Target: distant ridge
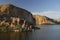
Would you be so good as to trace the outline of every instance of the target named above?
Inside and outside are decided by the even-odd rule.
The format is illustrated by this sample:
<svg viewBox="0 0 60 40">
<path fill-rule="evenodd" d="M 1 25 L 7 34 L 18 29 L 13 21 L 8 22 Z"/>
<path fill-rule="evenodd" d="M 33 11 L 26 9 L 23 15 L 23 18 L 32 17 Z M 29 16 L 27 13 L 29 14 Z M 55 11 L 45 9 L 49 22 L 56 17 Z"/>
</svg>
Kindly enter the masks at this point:
<svg viewBox="0 0 60 40">
<path fill-rule="evenodd" d="M 60 22 L 57 22 L 57 20 L 52 19 L 45 16 L 37 15 L 33 15 L 33 17 L 34 17 L 36 21 L 36 25 L 38 25 L 45 24 L 43 25 L 48 24 L 50 25 L 51 24 L 60 24 Z"/>
</svg>

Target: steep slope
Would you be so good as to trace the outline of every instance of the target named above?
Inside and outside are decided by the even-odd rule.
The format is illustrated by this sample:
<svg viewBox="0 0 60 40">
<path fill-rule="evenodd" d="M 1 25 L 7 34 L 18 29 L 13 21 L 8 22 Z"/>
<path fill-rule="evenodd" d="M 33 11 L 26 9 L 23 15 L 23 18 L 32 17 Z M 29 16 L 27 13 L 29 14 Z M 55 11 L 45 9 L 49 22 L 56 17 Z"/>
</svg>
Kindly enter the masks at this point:
<svg viewBox="0 0 60 40">
<path fill-rule="evenodd" d="M 36 21 L 36 25 L 45 24 L 60 24 L 55 20 L 51 19 L 45 16 L 37 15 L 33 15 L 33 17 L 34 17 Z"/>
<path fill-rule="evenodd" d="M 5 16 L 6 18 L 13 17 L 17 17 L 21 19 L 28 20 L 26 21 L 32 24 L 33 24 L 33 18 L 32 14 L 28 11 L 24 9 L 17 7 L 11 4 L 3 4 L 5 5 L 1 5 L 0 8 L 0 16 Z"/>
<path fill-rule="evenodd" d="M 34 29 L 33 26 L 35 25 L 35 21 L 31 13 L 28 11 L 22 8 L 17 7 L 11 4 L 5 4 L 0 6 L 0 31 L 2 30 L 2 31 L 11 31 L 12 30 L 13 31 L 17 30 L 17 31 L 29 31 L 30 30 L 31 31 L 33 29 Z M 3 30 L 2 29 L 3 29 Z"/>
</svg>

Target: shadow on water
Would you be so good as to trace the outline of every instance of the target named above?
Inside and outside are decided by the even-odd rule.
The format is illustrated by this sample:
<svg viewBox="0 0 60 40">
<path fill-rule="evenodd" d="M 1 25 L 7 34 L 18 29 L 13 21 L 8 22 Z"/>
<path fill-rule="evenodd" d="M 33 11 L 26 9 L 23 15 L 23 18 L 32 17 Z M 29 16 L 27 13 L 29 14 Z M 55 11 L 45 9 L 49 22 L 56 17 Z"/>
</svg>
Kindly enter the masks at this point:
<svg viewBox="0 0 60 40">
<path fill-rule="evenodd" d="M 0 33 L 0 40 L 28 40 L 29 34 L 30 36 L 32 32 L 9 32 L 5 33 L 7 32 L 4 32 Z"/>
</svg>

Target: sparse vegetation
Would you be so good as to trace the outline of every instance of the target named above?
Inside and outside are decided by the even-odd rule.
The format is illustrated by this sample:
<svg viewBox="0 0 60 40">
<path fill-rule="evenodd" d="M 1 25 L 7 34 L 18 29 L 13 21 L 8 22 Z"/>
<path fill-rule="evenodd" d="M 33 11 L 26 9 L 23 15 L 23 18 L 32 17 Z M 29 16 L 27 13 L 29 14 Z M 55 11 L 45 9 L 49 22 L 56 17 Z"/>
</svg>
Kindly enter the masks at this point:
<svg viewBox="0 0 60 40">
<path fill-rule="evenodd" d="M 32 31 L 32 27 L 30 27 L 30 25 L 34 25 L 35 23 L 35 22 L 31 13 L 28 11 L 22 8 L 17 7 L 11 4 L 7 4 L 0 6 L 1 11 L 0 9 L 0 32 L 5 32 L 16 31 L 14 32 L 21 31 L 19 32 L 24 31 Z"/>
<path fill-rule="evenodd" d="M 22 31 L 29 31 L 30 30 L 31 32 L 32 28 L 32 27 L 27 25 L 26 27 L 25 23 L 21 24 L 23 25 L 14 24 L 16 25 L 12 24 L 12 27 L 11 24 L 7 25 L 6 23 L 2 23 L 2 25 L 0 21 L 0 32 L 8 32 L 17 31 L 21 32 Z M 13 25 L 14 25 L 14 26 L 13 27 Z M 30 28 L 30 29 L 29 30 L 29 28 Z"/>
</svg>

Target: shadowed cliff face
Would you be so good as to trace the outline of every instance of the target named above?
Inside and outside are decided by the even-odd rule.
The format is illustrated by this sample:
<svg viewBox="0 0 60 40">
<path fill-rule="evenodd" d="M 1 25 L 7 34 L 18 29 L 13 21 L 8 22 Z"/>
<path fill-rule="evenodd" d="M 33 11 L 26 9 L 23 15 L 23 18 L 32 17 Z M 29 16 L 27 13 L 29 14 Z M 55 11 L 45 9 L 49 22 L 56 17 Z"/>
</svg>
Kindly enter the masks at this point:
<svg viewBox="0 0 60 40">
<path fill-rule="evenodd" d="M 36 21 L 36 25 L 45 24 L 60 24 L 60 23 L 55 20 L 52 19 L 45 16 L 37 15 L 33 15 L 33 17 L 34 17 Z"/>
<path fill-rule="evenodd" d="M 34 24 L 34 22 L 32 14 L 28 11 L 24 9 L 17 7 L 11 4 L 4 4 L 6 5 L 1 5 L 0 8 L 0 18 L 2 21 L 2 18 L 10 19 L 11 17 L 15 17 L 25 20 L 29 23 Z"/>
<path fill-rule="evenodd" d="M 4 31 L 2 32 L 7 31 L 16 31 L 14 32 L 19 31 L 30 31 L 34 30 L 35 20 L 30 12 L 22 8 L 17 7 L 11 4 L 3 4 L 5 5 L 1 5 L 0 8 L 0 31 Z"/>
</svg>

